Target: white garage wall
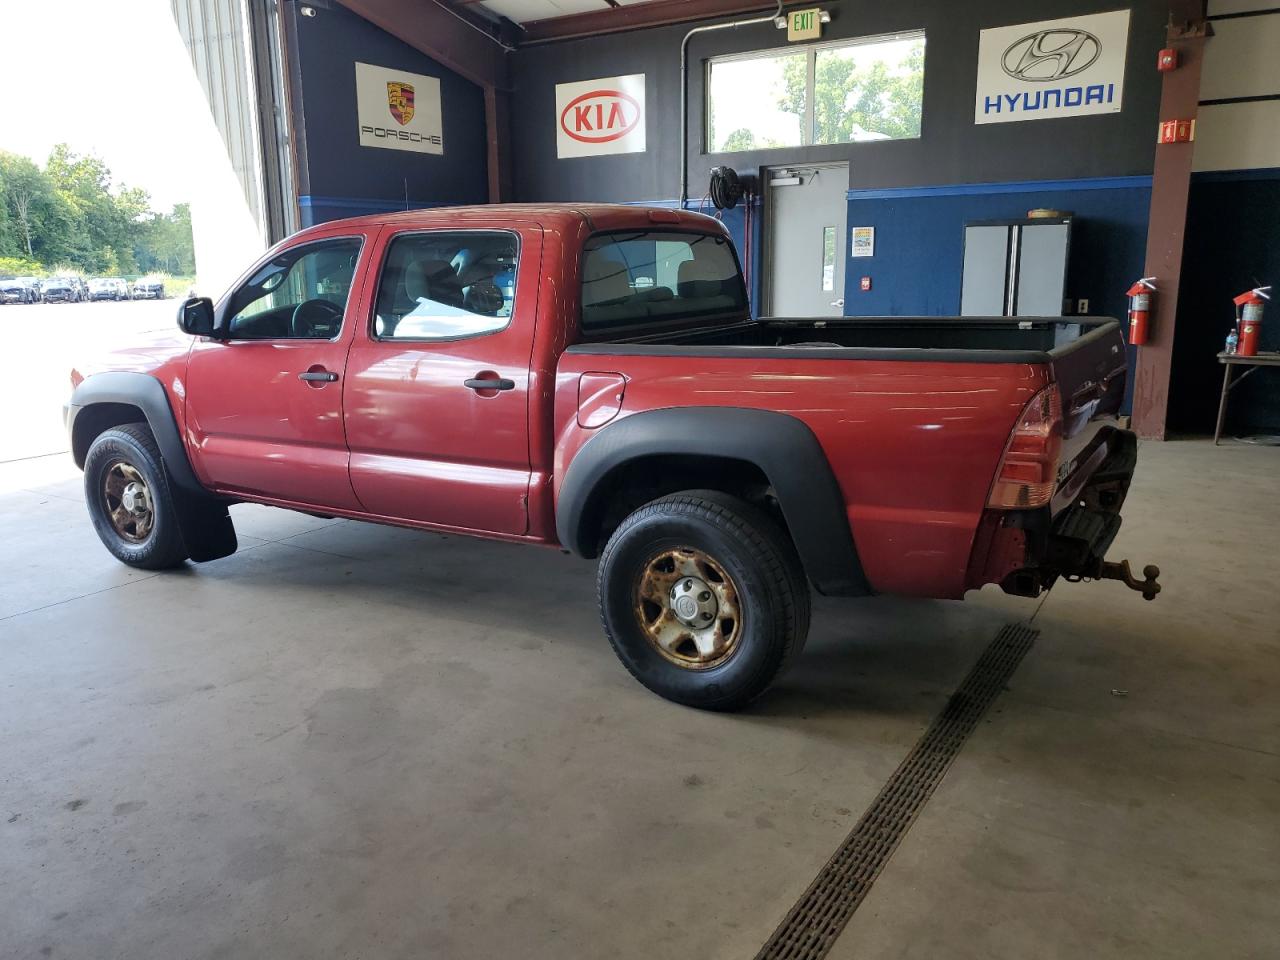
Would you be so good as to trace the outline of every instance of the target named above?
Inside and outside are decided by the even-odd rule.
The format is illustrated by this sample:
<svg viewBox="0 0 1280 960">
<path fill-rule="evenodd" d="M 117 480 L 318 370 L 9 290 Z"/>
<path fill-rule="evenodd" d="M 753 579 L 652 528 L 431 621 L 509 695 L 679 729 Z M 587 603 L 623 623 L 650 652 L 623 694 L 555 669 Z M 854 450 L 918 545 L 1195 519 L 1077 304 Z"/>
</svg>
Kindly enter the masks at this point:
<svg viewBox="0 0 1280 960">
<path fill-rule="evenodd" d="M 1280 167 L 1280 55 L 1280 12 L 1212 20 L 1214 34 L 1206 43 L 1193 165 L 1196 171 L 1242 170 Z M 1274 10 L 1276 0 L 1215 0 L 1208 5 L 1210 18 L 1259 10 Z M 1214 102 L 1239 98 L 1269 98 L 1230 103 Z"/>
<path fill-rule="evenodd" d="M 192 214 L 195 254 L 201 294 L 218 297 L 258 253 L 266 248 L 268 235 L 264 205 L 262 166 L 256 111 L 257 100 L 251 68 L 244 0 L 170 0 L 174 21 L 186 47 L 207 108 L 204 122 L 193 123 L 192 140 L 199 131 L 198 144 L 188 142 L 187 147 L 199 151 L 204 161 L 203 177 L 193 178 Z"/>
</svg>

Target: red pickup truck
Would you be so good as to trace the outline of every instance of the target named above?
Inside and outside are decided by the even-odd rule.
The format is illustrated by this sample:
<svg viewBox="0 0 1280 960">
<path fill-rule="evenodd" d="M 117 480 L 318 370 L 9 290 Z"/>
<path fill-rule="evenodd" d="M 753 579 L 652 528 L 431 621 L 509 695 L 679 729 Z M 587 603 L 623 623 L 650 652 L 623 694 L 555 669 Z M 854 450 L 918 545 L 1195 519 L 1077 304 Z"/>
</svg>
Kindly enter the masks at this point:
<svg viewBox="0 0 1280 960">
<path fill-rule="evenodd" d="M 74 370 L 67 423 L 95 529 L 108 549 L 125 563 L 151 570 L 227 556 L 237 547 L 228 504 L 252 501 L 321 514 L 556 547 L 599 561 L 598 594 L 605 631 L 622 662 L 649 689 L 680 703 L 718 710 L 739 707 L 761 693 L 803 646 L 810 615 L 809 585 L 826 595 L 896 594 L 955 599 L 988 583 L 1033 597 L 1061 578 L 1121 578 L 1150 598 L 1159 588 L 1152 567 L 1141 582 L 1105 559 L 1137 459 L 1135 437 L 1116 422 L 1125 382 L 1125 349 L 1115 320 L 1074 318 L 752 319 L 736 253 L 721 222 L 688 211 L 611 205 L 504 205 L 408 212 L 329 223 L 305 230 L 268 251 L 217 304 L 193 297 L 180 308 L 181 343 L 126 351 L 89 376 Z"/>
</svg>

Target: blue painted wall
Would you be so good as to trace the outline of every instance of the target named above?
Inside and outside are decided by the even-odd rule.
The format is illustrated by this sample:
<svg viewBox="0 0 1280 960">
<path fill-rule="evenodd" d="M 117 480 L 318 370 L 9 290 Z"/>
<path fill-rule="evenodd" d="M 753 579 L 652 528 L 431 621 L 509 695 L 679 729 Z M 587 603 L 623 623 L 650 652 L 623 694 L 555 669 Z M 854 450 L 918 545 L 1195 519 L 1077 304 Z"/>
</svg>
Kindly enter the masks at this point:
<svg viewBox="0 0 1280 960">
<path fill-rule="evenodd" d="M 1035 207 L 1069 211 L 1074 215 L 1068 265 L 1067 297 L 1073 301 L 1089 299 L 1089 314 L 1125 319 L 1127 308 L 1126 290 L 1143 271 L 1151 189 L 1149 176 L 1030 183 L 962 185 L 894 190 L 849 191 L 848 226 L 872 226 L 876 228 L 874 257 L 846 260 L 845 314 L 852 316 L 903 315 L 955 315 L 960 307 L 965 223 L 974 221 L 1019 218 Z M 1127 413 L 1131 407 L 1133 379 L 1130 375 L 1123 409 Z M 872 277 L 872 290 L 864 292 L 860 289 L 861 276 Z M 1129 349 L 1129 368 L 1134 369 L 1134 348 Z"/>
<path fill-rule="evenodd" d="M 880 191 L 851 191 L 848 206 L 848 226 L 875 226 L 875 256 L 849 259 L 846 265 L 846 314 L 854 316 L 897 315 L 949 315 L 959 313 L 965 224 L 972 221 L 1024 217 L 1029 209 L 1044 207 L 1074 213 L 1067 290 L 1069 299 L 1089 298 L 1091 314 L 1121 317 L 1126 309 L 1124 291 L 1142 273 L 1150 199 L 1150 177 L 1123 178 L 1027 184 L 990 184 Z M 858 283 L 863 275 L 872 277 L 872 290 L 863 293 Z"/>
</svg>

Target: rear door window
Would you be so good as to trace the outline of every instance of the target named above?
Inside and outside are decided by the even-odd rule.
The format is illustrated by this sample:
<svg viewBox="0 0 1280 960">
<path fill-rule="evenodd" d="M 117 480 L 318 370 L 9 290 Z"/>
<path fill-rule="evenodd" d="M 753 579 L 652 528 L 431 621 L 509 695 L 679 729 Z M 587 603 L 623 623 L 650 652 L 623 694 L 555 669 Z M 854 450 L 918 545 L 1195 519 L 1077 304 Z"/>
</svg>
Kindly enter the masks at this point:
<svg viewBox="0 0 1280 960">
<path fill-rule="evenodd" d="M 430 341 L 459 339 L 492 334 L 508 327 L 513 312 L 518 250 L 516 234 L 500 231 L 435 231 L 400 235 L 391 242 L 383 268 L 376 305 L 373 334 L 376 339 Z"/>
<path fill-rule="evenodd" d="M 748 303 L 736 255 L 728 239 L 718 235 L 675 231 L 628 231 L 594 235 L 585 244 L 581 299 L 582 306 L 581 325 L 585 334 L 641 325 L 745 317 Z"/>
</svg>

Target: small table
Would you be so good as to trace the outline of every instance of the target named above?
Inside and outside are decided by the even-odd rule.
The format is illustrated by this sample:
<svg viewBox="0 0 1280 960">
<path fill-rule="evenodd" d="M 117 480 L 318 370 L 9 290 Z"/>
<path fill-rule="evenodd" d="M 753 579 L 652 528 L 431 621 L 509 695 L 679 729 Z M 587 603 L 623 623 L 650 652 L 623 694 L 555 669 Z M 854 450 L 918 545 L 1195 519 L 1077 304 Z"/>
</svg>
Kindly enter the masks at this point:
<svg viewBox="0 0 1280 960">
<path fill-rule="evenodd" d="M 1218 361 L 1224 365 L 1224 378 L 1214 437 L 1214 444 L 1218 445 L 1225 417 L 1229 392 L 1255 370 L 1264 366 L 1280 366 L 1280 352 L 1260 352 L 1252 357 L 1236 354 L 1218 353 Z M 1232 369 L 1235 366 L 1247 366 L 1247 370 L 1234 378 Z"/>
</svg>

